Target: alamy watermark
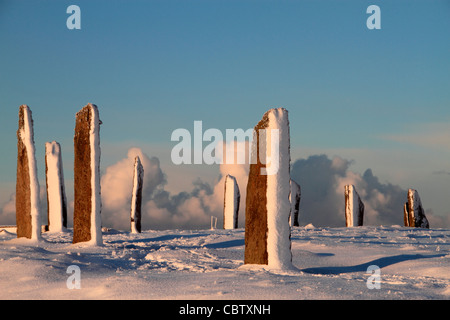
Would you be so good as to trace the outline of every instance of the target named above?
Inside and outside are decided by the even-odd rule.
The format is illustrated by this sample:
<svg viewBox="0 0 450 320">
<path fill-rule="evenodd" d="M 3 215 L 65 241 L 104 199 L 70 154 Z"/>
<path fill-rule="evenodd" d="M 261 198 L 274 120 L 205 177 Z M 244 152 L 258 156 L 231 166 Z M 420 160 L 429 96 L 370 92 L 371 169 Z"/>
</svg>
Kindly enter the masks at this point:
<svg viewBox="0 0 450 320">
<path fill-rule="evenodd" d="M 370 265 L 367 269 L 366 273 L 370 274 L 366 282 L 366 285 L 368 289 L 380 289 L 381 287 L 381 272 L 379 266 L 375 265 Z"/>
<path fill-rule="evenodd" d="M 67 274 L 71 274 L 68 278 L 66 282 L 66 285 L 68 289 L 81 289 L 81 270 L 79 266 L 75 265 L 71 265 L 67 268 L 66 272 Z"/>
<path fill-rule="evenodd" d="M 203 132 L 203 125 L 202 121 L 194 121 L 193 136 L 191 135 L 190 131 L 184 128 L 179 128 L 174 130 L 171 135 L 171 141 L 179 142 L 172 148 L 171 155 L 171 160 L 175 165 L 190 164 L 256 164 L 257 160 L 266 167 L 261 167 L 261 174 L 266 175 L 277 174 L 279 167 L 279 144 L 280 140 L 279 133 L 279 129 L 259 129 L 257 133 L 254 129 L 226 129 L 224 134 L 219 129 L 213 128 L 209 128 Z M 209 142 L 204 148 L 203 142 Z M 254 145 L 258 142 L 258 146 Z"/>
<path fill-rule="evenodd" d="M 81 10 L 79 6 L 75 5 L 71 5 L 67 7 L 66 12 L 68 14 L 72 14 L 67 18 L 66 22 L 66 25 L 69 30 L 77 29 L 81 29 Z"/>
<path fill-rule="evenodd" d="M 369 30 L 377 29 L 381 29 L 381 10 L 379 6 L 375 5 L 371 5 L 367 8 L 366 13 L 368 14 L 372 14 L 367 18 L 366 25 Z"/>
<path fill-rule="evenodd" d="M 75 30 L 73 29 L 81 30 L 81 8 L 77 5 L 71 5 L 66 8 L 66 13 L 71 15 L 66 19 L 66 25 L 69 30 Z M 375 5 L 371 5 L 367 7 L 366 12 L 367 14 L 371 14 L 366 21 L 366 25 L 369 30 L 377 29 L 381 29 L 381 10 L 379 6 Z"/>
</svg>

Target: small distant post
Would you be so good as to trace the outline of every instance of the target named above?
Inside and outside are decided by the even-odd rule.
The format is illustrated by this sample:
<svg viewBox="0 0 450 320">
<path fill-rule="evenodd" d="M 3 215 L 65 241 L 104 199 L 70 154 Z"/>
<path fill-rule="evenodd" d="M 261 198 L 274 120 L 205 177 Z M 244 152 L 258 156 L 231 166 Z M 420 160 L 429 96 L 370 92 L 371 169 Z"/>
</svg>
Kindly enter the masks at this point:
<svg viewBox="0 0 450 320">
<path fill-rule="evenodd" d="M 213 216 L 211 216 L 211 230 L 212 230 L 216 229 L 217 225 L 217 219 L 218 221 L 217 217 Z"/>
</svg>

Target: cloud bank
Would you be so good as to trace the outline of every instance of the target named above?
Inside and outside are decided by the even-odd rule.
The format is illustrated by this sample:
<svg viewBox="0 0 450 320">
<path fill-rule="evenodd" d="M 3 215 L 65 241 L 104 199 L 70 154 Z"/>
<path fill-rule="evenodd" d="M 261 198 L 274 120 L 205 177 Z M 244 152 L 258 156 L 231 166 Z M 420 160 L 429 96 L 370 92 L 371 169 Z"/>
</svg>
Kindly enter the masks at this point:
<svg viewBox="0 0 450 320">
<path fill-rule="evenodd" d="M 300 222 L 311 223 L 316 226 L 325 226 L 338 227 L 345 226 L 344 205 L 344 185 L 353 183 L 365 206 L 364 225 L 382 225 L 403 224 L 403 205 L 406 200 L 406 190 L 396 185 L 380 183 L 377 177 L 373 175 L 372 170 L 368 169 L 361 175 L 350 170 L 351 161 L 337 157 L 330 159 L 325 155 L 315 155 L 305 159 L 301 159 L 294 162 L 291 171 L 291 177 L 302 186 L 302 196 L 300 208 Z"/>
<path fill-rule="evenodd" d="M 192 182 L 192 190 L 173 194 L 163 188 L 167 183 L 165 175 L 160 166 L 158 158 L 146 156 L 140 148 L 133 148 L 128 151 L 127 157 L 106 168 L 101 180 L 102 208 L 102 225 L 124 230 L 130 229 L 130 214 L 134 159 L 138 154 L 144 168 L 142 215 L 141 221 L 143 229 L 200 228 L 210 228 L 211 216 L 218 217 L 217 227 L 221 227 L 223 223 L 223 207 L 224 179 L 227 174 L 235 175 L 241 190 L 241 194 L 244 200 L 248 174 L 248 164 L 221 164 L 219 178 L 214 186 L 202 181 L 200 178 Z M 239 225 L 244 226 L 245 203 L 241 205 Z"/>
<path fill-rule="evenodd" d="M 403 225 L 403 206 L 407 198 L 407 189 L 390 183 L 381 183 L 369 167 L 362 175 L 348 169 L 353 162 L 337 156 L 331 159 L 324 155 L 314 155 L 304 159 L 295 160 L 291 167 L 291 178 L 298 182 L 302 188 L 302 192 L 299 219 L 301 225 L 311 223 L 316 226 L 340 227 L 345 226 L 344 189 L 345 184 L 353 184 L 365 205 L 364 220 L 364 225 Z M 424 202 L 427 217 L 430 222 L 430 227 L 450 227 L 450 218 L 434 215 L 433 211 L 427 208 L 426 198 Z"/>
<path fill-rule="evenodd" d="M 157 159 L 148 157 L 139 149 L 130 149 L 127 158 L 107 168 L 102 180 L 103 215 L 105 223 L 115 228 L 125 229 L 129 227 L 129 205 L 131 197 L 133 160 L 135 155 L 139 153 L 145 169 L 142 223 L 144 229 L 191 228 L 206 228 L 210 226 L 211 215 L 218 217 L 218 227 L 222 226 L 224 184 L 225 175 L 230 174 L 236 177 L 241 193 L 241 203 L 239 215 L 239 226 L 243 227 L 245 223 L 245 200 L 249 166 L 240 164 L 220 164 L 220 175 L 213 186 L 199 179 L 193 182 L 191 191 L 172 194 L 164 189 L 165 180 Z M 314 155 L 307 158 L 294 161 L 291 166 L 291 177 L 301 185 L 302 191 L 299 220 L 301 225 L 312 224 L 316 226 L 341 227 L 345 226 L 344 209 L 344 186 L 351 183 L 355 186 L 365 205 L 364 225 L 403 225 L 403 206 L 406 201 L 407 190 L 397 185 L 380 182 L 369 168 L 362 175 L 350 170 L 352 161 L 335 156 L 331 159 L 325 155 Z M 444 218 L 434 215 L 429 209 L 426 214 L 435 227 L 448 224 Z"/>
<path fill-rule="evenodd" d="M 102 212 L 102 226 L 129 231 L 134 161 L 135 156 L 139 156 L 144 168 L 142 215 L 142 229 L 201 229 L 210 227 L 211 215 L 218 218 L 217 227 L 221 229 L 223 222 L 223 209 L 224 181 L 227 174 L 233 175 L 237 180 L 241 195 L 239 215 L 239 227 L 245 227 L 245 203 L 249 164 L 220 164 L 217 180 L 211 185 L 199 179 L 192 181 L 192 190 L 176 193 L 172 193 L 164 189 L 168 182 L 157 157 L 150 157 L 139 148 L 130 148 L 125 158 L 107 167 L 101 178 Z M 344 208 L 344 184 L 354 184 L 365 205 L 364 225 L 403 225 L 403 206 L 406 201 L 407 190 L 397 185 L 380 182 L 370 168 L 362 174 L 350 170 L 352 162 L 337 156 L 330 158 L 325 155 L 314 155 L 304 159 L 299 159 L 291 163 L 291 178 L 301 185 L 301 198 L 299 218 L 300 225 L 312 224 L 316 226 L 331 227 L 345 227 Z M 10 201 L 3 206 L 0 216 L 0 224 L 15 224 L 15 195 L 11 194 Z M 450 226 L 450 216 L 444 217 L 436 215 L 427 206 L 426 199 L 422 199 L 431 228 Z M 41 188 L 41 206 L 43 220 L 46 220 L 46 201 L 45 188 Z M 235 144 L 235 154 L 248 151 L 248 142 Z M 73 200 L 69 202 L 68 215 L 69 227 L 71 227 L 73 216 Z M 219 144 L 217 152 L 223 152 L 227 146 Z M 189 171 L 189 164 L 185 168 Z"/>
</svg>

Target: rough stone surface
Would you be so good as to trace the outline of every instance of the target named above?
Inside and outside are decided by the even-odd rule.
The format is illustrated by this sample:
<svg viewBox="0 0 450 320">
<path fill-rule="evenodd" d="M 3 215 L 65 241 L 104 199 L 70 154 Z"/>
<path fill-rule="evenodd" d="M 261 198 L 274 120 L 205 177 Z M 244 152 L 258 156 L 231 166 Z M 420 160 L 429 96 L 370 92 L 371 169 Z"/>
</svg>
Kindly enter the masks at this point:
<svg viewBox="0 0 450 320">
<path fill-rule="evenodd" d="M 79 111 L 76 115 L 76 120 L 74 140 L 74 205 L 73 238 L 73 243 L 90 241 L 92 238 L 91 225 L 96 221 L 92 221 L 95 202 L 93 202 L 92 189 L 96 187 L 91 176 L 95 173 L 91 171 L 91 161 L 95 160 L 90 158 L 92 153 L 91 138 L 91 125 L 92 119 L 95 115 L 93 114 L 95 105 L 88 104 Z M 98 171 L 99 167 L 94 170 Z"/>
<path fill-rule="evenodd" d="M 24 120 L 24 108 L 27 106 L 21 106 L 19 110 L 19 127 L 17 132 L 18 144 L 17 170 L 16 185 L 16 212 L 17 238 L 22 237 L 31 238 L 31 232 L 32 228 L 31 219 L 31 207 L 30 174 L 27 149 L 23 141 L 20 133 L 24 128 L 25 123 Z"/>
<path fill-rule="evenodd" d="M 255 126 L 253 136 L 250 167 L 247 186 L 245 222 L 245 243 L 244 264 L 262 264 L 274 269 L 287 269 L 292 267 L 292 259 L 289 222 L 290 204 L 289 198 L 290 190 L 290 145 L 288 111 L 283 108 L 276 108 L 266 112 L 259 123 Z"/>
<path fill-rule="evenodd" d="M 267 175 L 261 175 L 261 168 L 265 168 L 265 164 L 262 164 L 258 156 L 255 163 L 250 164 L 246 197 L 245 236 L 245 249 L 244 264 L 268 264 L 267 241 L 267 200 L 266 196 L 267 188 Z M 259 149 L 260 145 L 259 140 L 260 129 L 266 129 L 268 126 L 268 113 L 265 113 L 262 119 L 254 128 L 253 146 L 252 155 L 259 154 Z"/>
</svg>

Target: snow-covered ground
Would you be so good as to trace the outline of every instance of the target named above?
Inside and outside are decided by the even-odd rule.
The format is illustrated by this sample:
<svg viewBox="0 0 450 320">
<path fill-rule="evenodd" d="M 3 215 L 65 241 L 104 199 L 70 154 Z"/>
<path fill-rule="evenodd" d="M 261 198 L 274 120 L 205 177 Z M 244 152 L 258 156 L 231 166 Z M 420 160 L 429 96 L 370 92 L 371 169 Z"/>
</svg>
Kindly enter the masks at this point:
<svg viewBox="0 0 450 320">
<path fill-rule="evenodd" d="M 318 228 L 307 226 L 293 228 L 291 238 L 294 270 L 277 271 L 258 266 L 243 266 L 244 252 L 244 230 L 172 230 L 158 231 L 150 230 L 137 234 L 123 231 L 111 230 L 103 232 L 103 246 L 72 244 L 72 229 L 59 233 L 44 233 L 40 242 L 22 238 L 17 239 L 13 229 L 0 230 L 0 299 L 228 299 L 385 299 L 450 299 L 450 229 L 419 229 L 394 226 L 339 228 Z M 67 283 L 74 284 L 72 265 L 79 266 L 81 289 L 69 289 Z M 367 284 L 377 284 L 372 281 L 379 274 L 379 289 L 369 289 Z M 366 273 L 370 264 L 380 267 L 379 272 Z"/>
</svg>

